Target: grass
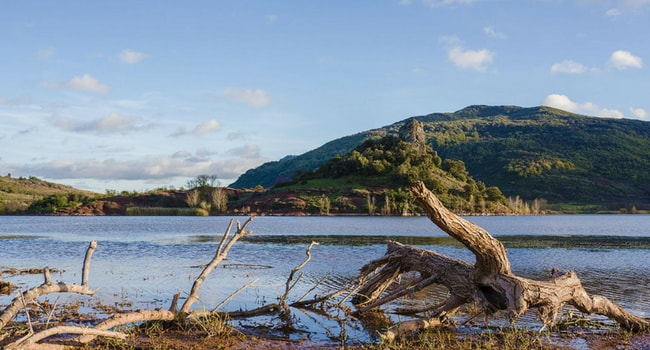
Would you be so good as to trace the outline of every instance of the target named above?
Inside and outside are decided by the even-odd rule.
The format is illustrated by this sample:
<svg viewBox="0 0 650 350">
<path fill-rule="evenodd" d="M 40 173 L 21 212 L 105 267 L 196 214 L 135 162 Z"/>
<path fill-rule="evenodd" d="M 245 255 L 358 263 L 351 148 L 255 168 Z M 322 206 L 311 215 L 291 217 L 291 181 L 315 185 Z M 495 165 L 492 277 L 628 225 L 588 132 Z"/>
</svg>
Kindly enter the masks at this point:
<svg viewBox="0 0 650 350">
<path fill-rule="evenodd" d="M 163 207 L 130 207 L 126 209 L 126 215 L 129 216 L 208 216 L 209 214 L 207 210 L 200 208 L 177 208 L 169 207 L 171 208 Z"/>
<path fill-rule="evenodd" d="M 51 195 L 58 194 L 78 193 L 90 196 L 94 196 L 97 194 L 87 191 L 79 190 L 68 186 L 47 182 L 34 177 L 24 178 L 13 178 L 8 175 L 6 176 L 0 176 L 0 214 L 8 214 L 27 209 L 33 202 Z"/>
</svg>

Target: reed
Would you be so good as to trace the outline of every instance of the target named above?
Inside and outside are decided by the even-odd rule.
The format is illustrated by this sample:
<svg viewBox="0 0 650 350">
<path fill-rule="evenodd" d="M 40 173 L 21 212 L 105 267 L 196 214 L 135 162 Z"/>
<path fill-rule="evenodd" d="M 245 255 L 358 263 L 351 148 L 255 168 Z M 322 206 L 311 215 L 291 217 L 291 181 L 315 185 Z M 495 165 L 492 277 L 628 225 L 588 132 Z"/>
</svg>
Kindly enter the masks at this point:
<svg viewBox="0 0 650 350">
<path fill-rule="evenodd" d="M 126 215 L 129 216 L 207 216 L 210 214 L 207 210 L 200 208 L 178 208 L 156 207 L 130 207 L 126 209 Z"/>
</svg>

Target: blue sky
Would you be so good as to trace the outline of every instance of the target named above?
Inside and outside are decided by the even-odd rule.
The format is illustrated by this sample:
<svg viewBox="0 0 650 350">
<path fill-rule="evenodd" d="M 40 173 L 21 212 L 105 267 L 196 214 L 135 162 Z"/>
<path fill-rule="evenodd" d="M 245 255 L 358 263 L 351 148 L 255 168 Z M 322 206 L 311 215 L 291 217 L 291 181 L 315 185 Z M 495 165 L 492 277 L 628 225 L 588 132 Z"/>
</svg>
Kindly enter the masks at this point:
<svg viewBox="0 0 650 350">
<path fill-rule="evenodd" d="M 54 1 L 10 0 L 0 2 L 0 36 L 2 40 L 0 71 L 0 174 L 39 178 L 99 192 L 110 190 L 142 191 L 163 187 L 181 187 L 199 174 L 216 175 L 227 186 L 246 170 L 290 154 L 301 154 L 339 137 L 386 125 L 412 116 L 455 111 L 471 104 L 534 106 L 548 105 L 592 116 L 650 120 L 650 0 L 478 0 L 180 1 Z"/>
</svg>

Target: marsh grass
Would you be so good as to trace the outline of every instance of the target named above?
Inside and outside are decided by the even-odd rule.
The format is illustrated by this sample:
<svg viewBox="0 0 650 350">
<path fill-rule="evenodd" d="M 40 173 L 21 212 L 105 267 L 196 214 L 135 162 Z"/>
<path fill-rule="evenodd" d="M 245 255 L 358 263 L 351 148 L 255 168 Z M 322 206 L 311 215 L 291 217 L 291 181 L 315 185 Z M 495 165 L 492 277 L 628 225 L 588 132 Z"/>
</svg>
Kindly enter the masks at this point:
<svg viewBox="0 0 650 350">
<path fill-rule="evenodd" d="M 130 207 L 126 209 L 126 215 L 129 216 L 207 216 L 210 214 L 207 210 L 200 208 L 178 208 L 156 207 Z"/>
<path fill-rule="evenodd" d="M 616 330 L 604 331 L 589 323 L 588 328 L 579 328 L 583 323 L 573 324 L 569 322 L 565 325 L 570 328 L 556 328 L 542 332 L 515 325 L 500 327 L 475 326 L 467 327 L 442 327 L 420 331 L 392 342 L 380 340 L 374 343 L 351 345 L 344 344 L 346 339 L 337 339 L 327 343 L 316 343 L 308 341 L 294 341 L 263 336 L 268 331 L 262 323 L 256 330 L 248 330 L 247 334 L 256 334 L 256 336 L 244 335 L 233 325 L 231 320 L 218 315 L 168 321 L 151 321 L 121 326 L 116 329 L 129 335 L 125 340 L 98 338 L 92 343 L 79 349 L 157 349 L 161 350 L 176 349 L 194 349 L 199 350 L 214 349 L 328 349 L 375 350 L 396 350 L 411 349 L 436 350 L 441 349 L 468 350 L 573 349 L 575 344 L 585 344 L 586 348 L 602 349 L 609 348 L 633 348 L 635 334 Z M 46 301 L 32 307 L 40 309 L 33 316 L 42 315 L 31 320 L 38 323 L 38 328 L 43 326 L 43 318 L 50 318 L 53 303 Z M 50 321 L 59 322 L 70 320 L 73 315 L 80 316 L 77 309 L 81 306 L 77 301 L 68 305 L 55 303 L 57 308 L 63 308 L 68 318 L 52 317 Z M 25 334 L 29 330 L 25 322 L 17 322 L 5 329 L 15 336 Z M 103 311 L 106 306 L 99 304 L 94 306 Z M 601 344 L 591 348 L 592 343 Z M 94 323 L 100 320 L 84 321 Z"/>
<path fill-rule="evenodd" d="M 513 327 L 508 328 L 488 329 L 479 331 L 461 332 L 446 328 L 438 328 L 415 333 L 410 337 L 401 339 L 394 342 L 382 342 L 367 348 L 372 350 L 386 349 L 391 350 L 414 349 L 436 350 L 441 349 L 468 350 L 482 349 L 489 350 L 514 350 L 537 349 L 561 349 L 562 347 L 553 344 L 545 334 L 529 330 Z"/>
</svg>

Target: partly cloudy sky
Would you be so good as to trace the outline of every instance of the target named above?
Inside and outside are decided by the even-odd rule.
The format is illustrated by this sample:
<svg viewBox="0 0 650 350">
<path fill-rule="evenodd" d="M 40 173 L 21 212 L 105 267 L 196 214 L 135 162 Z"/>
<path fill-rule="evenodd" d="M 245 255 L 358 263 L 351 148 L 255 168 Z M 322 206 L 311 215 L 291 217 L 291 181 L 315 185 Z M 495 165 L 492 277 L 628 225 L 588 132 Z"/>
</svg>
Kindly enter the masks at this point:
<svg viewBox="0 0 650 350">
<path fill-rule="evenodd" d="M 180 187 L 199 174 L 216 175 L 225 186 L 249 169 L 290 154 L 301 154 L 339 137 L 386 125 L 409 117 L 436 112 L 452 112 L 471 104 L 534 106 L 547 105 L 591 116 L 650 120 L 650 0 L 470 0 L 250 1 L 221 0 L 176 1 L 43 1 L 25 0 L 0 3 L 0 31 L 4 38 L 0 70 L 0 173 L 48 180 L 98 192 Z"/>
</svg>

